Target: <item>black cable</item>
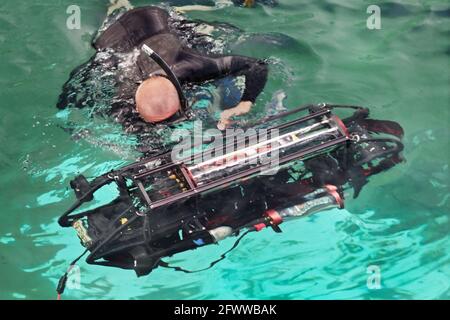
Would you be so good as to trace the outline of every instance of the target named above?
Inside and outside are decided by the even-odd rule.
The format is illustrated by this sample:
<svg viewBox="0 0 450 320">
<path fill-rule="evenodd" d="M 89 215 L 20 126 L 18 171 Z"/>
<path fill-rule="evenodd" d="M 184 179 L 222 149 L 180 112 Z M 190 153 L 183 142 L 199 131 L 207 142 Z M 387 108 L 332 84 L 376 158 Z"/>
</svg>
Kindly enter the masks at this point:
<svg viewBox="0 0 450 320">
<path fill-rule="evenodd" d="M 99 258 L 96 255 L 100 250 L 102 248 L 111 241 L 124 229 L 130 226 L 136 219 L 140 218 L 140 216 L 136 215 L 134 215 L 124 224 L 120 226 L 115 230 L 110 233 L 105 239 L 92 250 L 90 254 L 87 258 L 86 261 L 90 264 L 92 264 L 95 260 Z M 117 221 L 127 213 L 129 209 L 127 209 L 124 213 L 114 220 Z"/>
<path fill-rule="evenodd" d="M 325 107 L 332 108 L 345 108 L 359 110 L 365 110 L 366 108 L 360 106 L 348 105 L 325 105 Z"/>
<path fill-rule="evenodd" d="M 82 196 L 64 213 L 59 217 L 58 222 L 61 227 L 70 227 L 73 220 L 73 216 L 70 216 L 70 214 L 82 205 L 87 197 L 94 194 L 95 192 L 104 186 L 112 182 L 114 179 L 109 178 L 105 177 L 107 175 L 104 175 L 99 177 L 101 181 L 101 182 L 93 186 Z M 77 218 L 84 216 L 83 214 L 79 214 L 78 213 Z"/>
<path fill-rule="evenodd" d="M 181 110 L 182 112 L 186 111 L 187 105 L 187 101 L 182 90 L 181 84 L 180 83 L 178 79 L 166 61 L 153 50 L 145 44 L 142 46 L 142 50 L 153 60 L 161 67 L 166 74 L 168 78 L 172 83 L 175 87 L 180 101 L 181 106 Z"/>
<path fill-rule="evenodd" d="M 404 147 L 403 143 L 399 140 L 396 138 L 369 138 L 365 139 L 361 139 L 357 142 L 358 144 L 362 143 L 373 142 L 380 142 L 393 143 L 396 145 L 393 147 L 387 148 L 386 150 L 378 152 L 373 153 L 370 155 L 360 160 L 354 165 L 359 166 L 360 166 L 373 160 L 377 158 L 382 157 L 388 154 L 397 153 L 399 153 L 403 151 Z"/>
<path fill-rule="evenodd" d="M 68 276 L 71 271 L 75 265 L 88 251 L 88 249 L 86 249 L 81 255 L 71 262 L 67 270 L 64 274 L 59 280 L 58 285 L 56 291 L 58 295 L 57 299 L 60 300 L 61 296 L 64 292 L 65 288 L 68 278 Z"/>
<path fill-rule="evenodd" d="M 220 258 L 212 262 L 211 262 L 209 266 L 205 268 L 197 270 L 188 270 L 181 267 L 173 266 L 171 266 L 167 263 L 161 260 L 158 265 L 165 268 L 173 269 L 176 271 L 178 271 L 186 273 L 195 273 L 205 271 L 212 268 L 215 265 L 226 258 L 226 255 L 235 249 L 243 238 L 252 231 L 254 231 L 254 229 L 249 229 L 240 236 L 235 242 L 232 247 L 221 255 Z"/>
</svg>

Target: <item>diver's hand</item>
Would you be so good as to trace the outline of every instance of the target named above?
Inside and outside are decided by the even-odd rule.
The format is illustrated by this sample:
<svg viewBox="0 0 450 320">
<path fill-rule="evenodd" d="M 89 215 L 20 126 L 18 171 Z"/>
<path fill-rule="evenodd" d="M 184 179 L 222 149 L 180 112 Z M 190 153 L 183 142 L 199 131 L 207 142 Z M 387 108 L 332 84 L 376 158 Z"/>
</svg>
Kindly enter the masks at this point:
<svg viewBox="0 0 450 320">
<path fill-rule="evenodd" d="M 253 104 L 251 101 L 241 101 L 238 105 L 230 109 L 228 109 L 222 112 L 220 116 L 220 119 L 217 125 L 218 129 L 223 131 L 224 130 L 229 126 L 231 122 L 230 118 L 234 116 L 237 116 L 245 114 L 249 112 Z"/>
</svg>

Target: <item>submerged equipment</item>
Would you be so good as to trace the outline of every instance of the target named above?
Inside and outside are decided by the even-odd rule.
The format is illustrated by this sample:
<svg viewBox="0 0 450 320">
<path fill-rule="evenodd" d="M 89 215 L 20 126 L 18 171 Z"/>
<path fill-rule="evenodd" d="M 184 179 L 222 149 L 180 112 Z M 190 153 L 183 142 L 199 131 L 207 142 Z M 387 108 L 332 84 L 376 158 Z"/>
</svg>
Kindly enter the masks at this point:
<svg viewBox="0 0 450 320">
<path fill-rule="evenodd" d="M 58 219 L 61 226 L 75 228 L 83 245 L 89 252 L 87 263 L 135 270 L 138 276 L 146 275 L 159 266 L 170 267 L 180 271 L 189 272 L 179 267 L 172 267 L 160 259 L 188 250 L 215 243 L 246 230 L 230 250 L 234 248 L 246 233 L 270 227 L 277 232 L 281 232 L 279 226 L 282 222 L 332 208 L 344 208 L 344 190 L 353 188 L 355 198 L 371 175 L 384 171 L 403 161 L 401 156 L 403 129 L 395 122 L 369 119 L 369 109 L 356 106 L 346 106 L 321 104 L 305 106 L 261 120 L 257 125 L 265 124 L 300 113 L 307 113 L 302 116 L 282 124 L 267 128 L 268 138 L 259 142 L 253 134 L 233 141 L 231 153 L 229 144 L 223 146 L 222 152 L 205 160 L 207 150 L 185 158 L 173 159 L 170 151 L 140 161 L 109 172 L 90 181 L 81 175 L 70 182 L 78 200 Z M 109 203 L 82 211 L 80 206 L 94 200 L 94 193 L 107 185 L 115 185 L 119 195 Z M 278 172 L 267 176 L 272 164 L 264 161 L 250 161 L 276 153 L 278 157 Z M 337 108 L 349 108 L 355 110 L 352 115 L 342 120 L 333 111 Z M 210 267 L 225 257 L 226 253 L 219 259 L 213 262 Z"/>
</svg>

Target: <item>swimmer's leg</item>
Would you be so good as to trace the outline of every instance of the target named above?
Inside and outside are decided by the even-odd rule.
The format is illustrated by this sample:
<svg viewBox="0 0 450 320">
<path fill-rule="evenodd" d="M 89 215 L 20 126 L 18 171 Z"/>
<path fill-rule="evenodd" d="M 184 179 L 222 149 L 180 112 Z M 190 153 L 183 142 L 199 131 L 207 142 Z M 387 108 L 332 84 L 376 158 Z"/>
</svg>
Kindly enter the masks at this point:
<svg viewBox="0 0 450 320">
<path fill-rule="evenodd" d="M 282 90 L 277 90 L 273 95 L 271 101 L 267 104 L 265 108 L 266 110 L 266 115 L 269 116 L 275 115 L 285 111 L 287 111 L 287 109 L 284 104 L 285 100 L 287 97 L 286 93 Z"/>
<path fill-rule="evenodd" d="M 118 17 L 124 13 L 134 8 L 128 0 L 109 0 L 109 5 L 107 9 L 107 13 L 106 18 L 103 22 L 93 39 L 93 43 L 97 42 L 96 41 L 102 33 L 118 19 Z"/>
<path fill-rule="evenodd" d="M 189 11 L 214 11 L 219 9 L 215 6 L 214 7 L 212 6 L 194 5 L 185 5 L 187 6 L 175 7 L 174 6 L 175 11 L 179 13 L 185 13 Z"/>
<path fill-rule="evenodd" d="M 244 5 L 246 7 L 253 7 L 255 3 L 255 0 L 244 0 L 243 6 Z"/>
<path fill-rule="evenodd" d="M 133 9 L 133 7 L 129 0 L 109 0 L 110 4 L 108 8 L 107 15 L 109 16 L 115 12 L 117 10 L 126 9 L 127 11 Z"/>
<path fill-rule="evenodd" d="M 234 4 L 229 0 L 217 0 L 215 6 L 195 5 L 189 5 L 177 7 L 175 7 L 175 10 L 180 13 L 185 13 L 189 11 L 213 11 L 221 9 L 225 7 L 228 7 Z"/>
</svg>

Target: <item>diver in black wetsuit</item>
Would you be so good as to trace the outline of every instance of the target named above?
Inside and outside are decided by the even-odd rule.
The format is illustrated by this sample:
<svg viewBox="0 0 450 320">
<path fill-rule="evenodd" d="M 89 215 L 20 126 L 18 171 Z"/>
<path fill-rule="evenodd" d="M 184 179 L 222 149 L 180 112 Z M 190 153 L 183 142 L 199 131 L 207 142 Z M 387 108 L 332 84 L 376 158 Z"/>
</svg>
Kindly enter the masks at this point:
<svg viewBox="0 0 450 320">
<path fill-rule="evenodd" d="M 237 6 L 253 7 L 257 4 L 260 4 L 272 7 L 278 5 L 278 0 L 230 0 L 232 1 L 222 0 L 223 1 L 218 0 L 214 1 L 215 0 L 167 0 L 165 2 L 172 6 L 179 6 L 180 11 L 185 11 L 185 8 L 192 10 L 198 9 L 203 11 L 214 10 L 214 7 L 221 7 L 226 6 L 229 4 Z"/>
<path fill-rule="evenodd" d="M 235 107 L 222 112 L 218 127 L 222 129 L 226 127 L 232 116 L 243 114 L 249 111 L 255 100 L 264 87 L 267 80 L 268 69 L 266 63 L 256 59 L 240 56 L 216 56 L 202 54 L 182 44 L 180 39 L 169 28 L 169 15 L 165 10 L 155 7 L 143 7 L 130 10 L 124 14 L 97 37 L 93 44 L 98 54 L 105 52 L 113 52 L 115 56 L 126 55 L 132 57 L 133 62 L 125 67 L 116 59 L 108 59 L 109 68 L 118 69 L 117 86 L 111 109 L 116 110 L 133 106 L 143 120 L 154 123 L 169 119 L 180 109 L 181 105 L 174 86 L 165 76 L 158 64 L 149 58 L 145 53 L 140 50 L 143 45 L 147 45 L 160 55 L 171 68 L 182 85 L 189 83 L 198 83 L 231 75 L 245 76 L 245 88 L 240 103 Z M 58 104 L 59 109 L 66 107 L 68 93 L 63 91 Z"/>
</svg>

